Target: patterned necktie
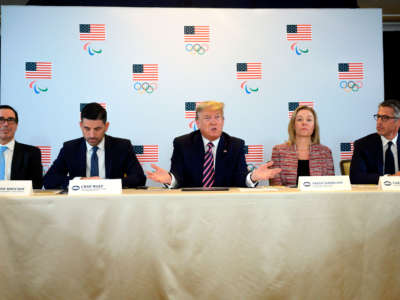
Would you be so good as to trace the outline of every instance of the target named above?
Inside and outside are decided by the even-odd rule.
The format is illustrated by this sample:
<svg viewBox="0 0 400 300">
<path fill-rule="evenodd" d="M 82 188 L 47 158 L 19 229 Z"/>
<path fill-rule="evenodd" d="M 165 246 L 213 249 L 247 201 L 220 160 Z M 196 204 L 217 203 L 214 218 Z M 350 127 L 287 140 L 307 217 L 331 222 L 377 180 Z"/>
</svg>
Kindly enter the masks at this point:
<svg viewBox="0 0 400 300">
<path fill-rule="evenodd" d="M 202 181 L 203 187 L 212 187 L 214 183 L 215 176 L 214 165 L 214 160 L 213 156 L 212 149 L 214 146 L 212 142 L 210 142 L 206 145 L 209 147 L 205 155 L 203 169 L 203 179 Z"/>
<path fill-rule="evenodd" d="M 91 163 L 90 172 L 90 177 L 99 176 L 99 172 L 98 159 L 97 152 L 98 148 L 97 146 L 93 146 L 92 149 Z"/>
<path fill-rule="evenodd" d="M 384 174 L 394 174 L 395 172 L 394 157 L 392 151 L 391 152 L 392 141 L 389 141 L 388 143 L 388 147 L 385 153 L 385 161 Z"/>
<path fill-rule="evenodd" d="M 4 180 L 5 178 L 5 162 L 4 151 L 8 149 L 8 147 L 4 146 L 0 146 L 0 180 Z"/>
</svg>

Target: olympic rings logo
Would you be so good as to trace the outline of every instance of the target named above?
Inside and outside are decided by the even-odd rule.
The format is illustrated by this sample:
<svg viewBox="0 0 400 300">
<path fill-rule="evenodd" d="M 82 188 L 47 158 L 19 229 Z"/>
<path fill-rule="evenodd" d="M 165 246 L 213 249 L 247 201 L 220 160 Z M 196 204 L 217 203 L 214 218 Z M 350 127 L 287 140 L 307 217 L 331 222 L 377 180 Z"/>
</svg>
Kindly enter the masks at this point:
<svg viewBox="0 0 400 300">
<path fill-rule="evenodd" d="M 340 88 L 344 89 L 347 92 L 353 91 L 354 92 L 358 92 L 363 86 L 363 85 L 362 81 L 341 81 L 339 84 Z"/>
<path fill-rule="evenodd" d="M 185 50 L 193 54 L 204 55 L 209 49 L 209 48 L 208 44 L 190 44 L 190 43 L 185 45 Z"/>
<path fill-rule="evenodd" d="M 139 81 L 135 82 L 133 86 L 135 90 L 139 92 L 141 94 L 147 93 L 150 94 L 154 92 L 157 88 L 158 87 L 156 83 L 154 82 L 137 82 Z"/>
</svg>

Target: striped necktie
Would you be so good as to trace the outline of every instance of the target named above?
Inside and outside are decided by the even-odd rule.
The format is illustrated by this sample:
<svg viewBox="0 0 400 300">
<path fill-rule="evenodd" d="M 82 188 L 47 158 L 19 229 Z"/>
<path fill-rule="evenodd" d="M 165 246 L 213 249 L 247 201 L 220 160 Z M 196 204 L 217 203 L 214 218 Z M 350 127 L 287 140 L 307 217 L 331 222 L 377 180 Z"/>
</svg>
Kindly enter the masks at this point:
<svg viewBox="0 0 400 300">
<path fill-rule="evenodd" d="M 202 181 L 203 187 L 212 187 L 214 183 L 215 176 L 214 165 L 214 159 L 212 151 L 212 149 L 214 146 L 212 142 L 207 143 L 208 149 L 205 155 L 203 169 L 203 179 Z"/>
<path fill-rule="evenodd" d="M 9 148 L 5 146 L 0 146 L 0 180 L 4 180 L 5 178 L 5 162 L 4 151 L 5 151 Z"/>
</svg>

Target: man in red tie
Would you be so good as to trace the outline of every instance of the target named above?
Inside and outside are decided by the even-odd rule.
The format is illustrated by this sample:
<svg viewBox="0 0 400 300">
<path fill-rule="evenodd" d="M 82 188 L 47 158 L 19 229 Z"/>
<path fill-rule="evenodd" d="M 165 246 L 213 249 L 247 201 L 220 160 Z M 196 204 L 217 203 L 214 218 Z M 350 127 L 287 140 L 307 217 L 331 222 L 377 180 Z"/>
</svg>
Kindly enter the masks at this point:
<svg viewBox="0 0 400 300">
<path fill-rule="evenodd" d="M 171 160 L 171 170 L 168 172 L 154 164 L 150 165 L 155 169 L 153 172 L 146 172 L 148 177 L 153 180 L 165 184 L 171 188 L 194 187 L 254 187 L 261 180 L 266 180 L 273 177 L 280 172 L 280 169 L 271 169 L 272 162 L 267 163 L 260 166 L 251 172 L 248 172 L 245 160 L 244 145 L 244 140 L 229 135 L 223 131 L 224 121 L 224 102 L 207 101 L 199 104 L 196 108 L 196 124 L 199 130 L 193 132 L 179 137 L 175 138 L 173 144 L 174 148 Z"/>
</svg>

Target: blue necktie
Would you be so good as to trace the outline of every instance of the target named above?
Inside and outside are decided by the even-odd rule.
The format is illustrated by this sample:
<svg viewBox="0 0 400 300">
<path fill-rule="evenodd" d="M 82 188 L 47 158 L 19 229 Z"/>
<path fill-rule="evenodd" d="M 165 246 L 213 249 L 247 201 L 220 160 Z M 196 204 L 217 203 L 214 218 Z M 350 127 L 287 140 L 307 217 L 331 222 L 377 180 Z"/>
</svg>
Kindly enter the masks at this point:
<svg viewBox="0 0 400 300">
<path fill-rule="evenodd" d="M 8 149 L 8 147 L 4 146 L 0 146 L 0 180 L 4 180 L 5 178 L 5 162 L 4 151 Z"/>
<path fill-rule="evenodd" d="M 389 141 L 388 143 L 388 147 L 385 153 L 385 161 L 384 174 L 389 174 L 391 175 L 395 173 L 395 169 L 394 158 L 392 151 L 391 152 L 392 141 Z"/>
<path fill-rule="evenodd" d="M 90 177 L 99 176 L 99 172 L 98 159 L 97 152 L 98 148 L 99 147 L 95 146 L 93 147 L 92 148 L 91 164 L 90 173 Z"/>
</svg>

